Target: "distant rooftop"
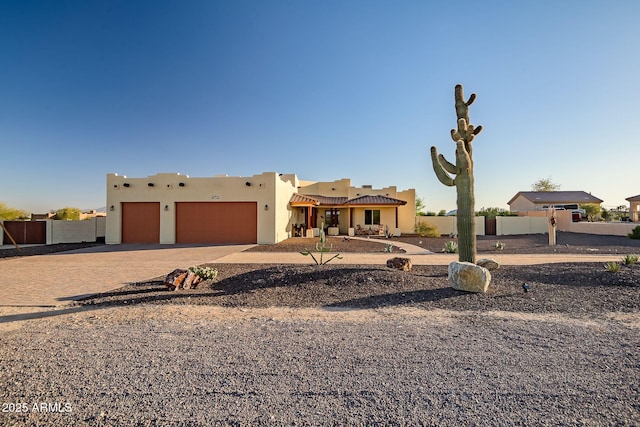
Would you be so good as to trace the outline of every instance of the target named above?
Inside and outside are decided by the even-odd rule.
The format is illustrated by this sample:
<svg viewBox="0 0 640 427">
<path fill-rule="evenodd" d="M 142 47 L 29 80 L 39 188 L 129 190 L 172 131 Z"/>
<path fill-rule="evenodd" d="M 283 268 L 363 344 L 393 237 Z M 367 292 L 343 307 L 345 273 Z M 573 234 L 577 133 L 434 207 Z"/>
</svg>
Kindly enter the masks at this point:
<svg viewBox="0 0 640 427">
<path fill-rule="evenodd" d="M 514 202 L 517 198 L 521 196 L 530 201 L 537 204 L 550 204 L 573 203 L 602 203 L 602 200 L 583 191 L 548 191 L 550 192 L 520 191 L 508 203 L 509 205 Z"/>
</svg>

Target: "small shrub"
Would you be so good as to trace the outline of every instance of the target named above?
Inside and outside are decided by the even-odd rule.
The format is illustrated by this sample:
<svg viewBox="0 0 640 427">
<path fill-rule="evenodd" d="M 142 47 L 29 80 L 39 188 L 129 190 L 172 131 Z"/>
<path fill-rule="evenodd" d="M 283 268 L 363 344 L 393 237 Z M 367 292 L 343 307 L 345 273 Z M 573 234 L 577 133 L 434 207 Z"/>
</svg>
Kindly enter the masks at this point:
<svg viewBox="0 0 640 427">
<path fill-rule="evenodd" d="M 385 245 L 384 252 L 389 253 L 393 252 L 394 245 L 389 243 L 388 243 L 386 244 Z"/>
<path fill-rule="evenodd" d="M 496 242 L 494 246 L 495 249 L 498 250 L 503 250 L 505 247 L 506 246 L 505 243 L 501 242 Z"/>
<path fill-rule="evenodd" d="M 188 268 L 189 271 L 191 271 L 204 280 L 212 280 L 216 278 L 218 273 L 219 272 L 215 269 L 211 267 L 203 267 L 193 266 Z"/>
<path fill-rule="evenodd" d="M 431 224 L 427 222 L 420 222 L 414 226 L 414 230 L 416 234 L 422 237 L 439 237 L 440 235 L 437 226 Z"/>
<path fill-rule="evenodd" d="M 315 244 L 316 251 L 319 255 L 318 259 L 315 257 L 313 252 L 307 248 L 299 254 L 306 256 L 311 256 L 316 265 L 324 265 L 328 263 L 334 259 L 342 259 L 341 254 L 336 254 L 332 257 L 323 261 L 324 254 L 333 251 L 333 246 L 331 243 L 329 247 L 326 247 L 326 239 L 324 231 L 324 223 L 322 223 L 322 227 L 320 229 L 320 241 Z"/>
<path fill-rule="evenodd" d="M 448 241 L 450 242 L 445 243 L 443 250 L 447 253 L 457 253 L 458 251 L 458 247 L 457 243 L 453 241 Z"/>
<path fill-rule="evenodd" d="M 630 266 L 633 265 L 638 262 L 638 256 L 636 255 L 626 255 L 622 258 L 621 263 L 622 264 L 626 266 Z"/>
<path fill-rule="evenodd" d="M 607 271 L 613 273 L 617 273 L 620 269 L 620 264 L 616 262 L 609 262 L 604 266 Z"/>
<path fill-rule="evenodd" d="M 629 238 L 634 239 L 640 239 L 640 226 L 637 226 L 632 229 L 632 233 L 629 233 L 628 236 Z"/>
</svg>

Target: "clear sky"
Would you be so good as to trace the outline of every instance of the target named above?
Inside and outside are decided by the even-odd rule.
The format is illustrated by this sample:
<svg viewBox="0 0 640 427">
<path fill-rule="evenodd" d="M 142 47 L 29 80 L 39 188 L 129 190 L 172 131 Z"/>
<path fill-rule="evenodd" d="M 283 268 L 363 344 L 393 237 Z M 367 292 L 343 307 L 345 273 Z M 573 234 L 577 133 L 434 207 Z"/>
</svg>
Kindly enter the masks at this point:
<svg viewBox="0 0 640 427">
<path fill-rule="evenodd" d="M 454 144 L 448 133 L 455 126 L 454 85 L 462 82 L 467 96 L 474 91 L 479 96 L 470 111 L 471 122 L 485 128 L 474 142 L 476 207 L 503 207 L 519 191 L 527 191 L 538 178 L 550 178 L 564 190 L 584 190 L 604 200 L 604 206 L 628 205 L 624 198 L 640 194 L 640 24 L 640 1 L 546 0 L 525 1 L 229 0 L 139 0 L 58 1 L 2 0 L 0 12 L 0 200 L 15 208 L 41 212 L 68 206 L 90 209 L 105 206 L 107 172 L 139 178 L 162 172 L 178 172 L 195 178 L 217 175 L 248 176 L 266 171 L 297 174 L 301 179 L 323 181 L 350 177 L 353 185 L 396 186 L 400 190 L 414 187 L 430 211 L 455 209 L 456 189 L 440 184 L 432 169 L 428 149 L 433 145 L 454 162 Z"/>
</svg>

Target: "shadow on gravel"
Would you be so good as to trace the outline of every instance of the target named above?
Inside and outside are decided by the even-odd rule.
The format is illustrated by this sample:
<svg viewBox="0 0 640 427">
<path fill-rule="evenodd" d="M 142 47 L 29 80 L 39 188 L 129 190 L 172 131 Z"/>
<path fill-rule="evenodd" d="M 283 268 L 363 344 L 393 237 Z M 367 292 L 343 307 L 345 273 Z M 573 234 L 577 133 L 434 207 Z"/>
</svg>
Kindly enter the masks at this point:
<svg viewBox="0 0 640 427">
<path fill-rule="evenodd" d="M 242 273 L 219 281 L 215 283 L 215 289 L 227 295 L 250 293 L 260 289 L 280 287 L 290 287 L 294 288 L 321 283 L 329 285 L 337 288 L 351 286 L 359 281 L 366 284 L 367 278 L 367 272 L 379 268 L 373 267 L 366 269 L 359 267 L 317 266 L 276 266 Z M 398 280 L 394 276 L 393 281 Z"/>
<path fill-rule="evenodd" d="M 10 315 L 0 316 L 0 323 L 8 323 L 16 321 L 32 320 L 69 314 L 85 311 L 92 310 L 85 306 L 83 307 L 73 307 L 61 309 L 51 309 L 50 311 L 46 311 L 27 313 L 22 313 Z"/>
<path fill-rule="evenodd" d="M 455 290 L 449 287 L 447 288 L 433 289 L 378 295 L 348 300 L 336 303 L 325 305 L 324 308 L 379 308 L 412 304 L 435 302 L 451 298 L 465 296 L 464 292 Z"/>
<path fill-rule="evenodd" d="M 606 271 L 603 264 L 595 263 L 566 263 L 564 264 L 555 264 L 552 269 L 547 265 L 513 266 L 504 266 L 493 274 L 498 278 L 503 274 L 508 273 L 510 278 L 524 283 L 533 282 L 544 284 L 565 286 L 582 287 L 638 286 L 640 282 L 640 266 L 623 267 L 616 273 Z"/>
</svg>

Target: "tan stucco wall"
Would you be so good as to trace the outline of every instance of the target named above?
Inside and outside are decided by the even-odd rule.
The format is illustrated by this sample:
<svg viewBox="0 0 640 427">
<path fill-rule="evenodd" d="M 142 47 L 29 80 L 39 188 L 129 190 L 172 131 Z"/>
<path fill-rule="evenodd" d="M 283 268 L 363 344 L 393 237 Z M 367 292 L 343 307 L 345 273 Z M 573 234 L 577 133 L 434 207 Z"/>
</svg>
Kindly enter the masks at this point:
<svg viewBox="0 0 640 427">
<path fill-rule="evenodd" d="M 327 182 L 316 182 L 310 183 L 307 181 L 301 181 L 299 190 L 298 191 L 299 194 L 314 195 L 319 195 L 331 197 L 348 197 L 351 179 L 345 178 L 339 180 Z"/>
<path fill-rule="evenodd" d="M 106 243 L 111 244 L 121 243 L 121 202 L 159 202 L 161 207 L 160 216 L 160 243 L 167 244 L 175 243 L 175 202 L 217 202 L 233 202 L 248 201 L 257 203 L 257 237 L 258 243 L 276 243 L 287 238 L 287 226 L 289 219 L 288 203 L 296 188 L 297 180 L 293 175 L 280 176 L 272 171 L 249 177 L 232 177 L 224 176 L 193 178 L 175 173 L 161 173 L 143 178 L 129 178 L 115 174 L 107 174 L 107 206 Z M 153 187 L 149 187 L 147 183 L 154 183 Z M 125 187 L 123 183 L 128 183 L 130 187 Z"/>
<path fill-rule="evenodd" d="M 548 233 L 548 219 L 543 216 L 498 216 L 496 219 L 496 235 L 511 235 Z"/>
<path fill-rule="evenodd" d="M 457 234 L 457 217 L 453 216 L 416 216 L 415 218 L 416 224 L 424 223 L 428 223 L 437 227 L 440 234 L 445 235 Z M 485 221 L 484 216 L 477 216 L 474 218 L 476 231 L 476 235 L 485 235 Z"/>
<path fill-rule="evenodd" d="M 510 205 L 510 211 L 515 212 L 532 211 L 536 210 L 536 205 L 532 202 L 522 196 L 518 196 Z"/>
<path fill-rule="evenodd" d="M 405 200 L 407 204 L 398 208 L 398 224 L 402 233 L 414 233 L 416 208 L 415 204 L 416 198 L 415 190 L 411 189 L 397 192 L 395 197 L 401 200 Z"/>
</svg>

